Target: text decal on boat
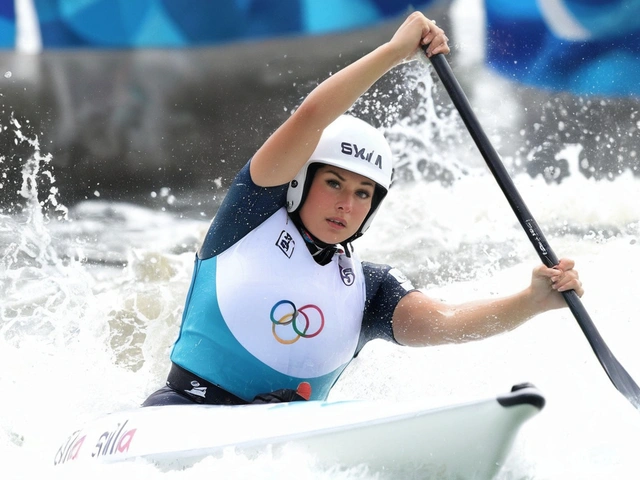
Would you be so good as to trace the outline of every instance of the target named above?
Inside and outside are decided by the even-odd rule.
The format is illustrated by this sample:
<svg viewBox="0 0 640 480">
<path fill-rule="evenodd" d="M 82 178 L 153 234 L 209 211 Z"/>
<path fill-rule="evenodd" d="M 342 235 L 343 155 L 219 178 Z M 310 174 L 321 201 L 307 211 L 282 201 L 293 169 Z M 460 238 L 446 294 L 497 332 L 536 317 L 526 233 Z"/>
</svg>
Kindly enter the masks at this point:
<svg viewBox="0 0 640 480">
<path fill-rule="evenodd" d="M 64 464 L 68 461 L 75 460 L 78 456 L 81 448 L 87 435 L 80 436 L 81 431 L 74 431 L 68 438 L 66 442 L 61 445 L 56 454 L 54 460 L 54 465 Z"/>
<path fill-rule="evenodd" d="M 101 433 L 98 437 L 94 447 L 90 452 L 90 457 L 95 458 L 121 454 L 128 451 L 137 429 L 125 429 L 128 419 L 121 424 L 119 422 L 114 429 L 110 429 Z M 90 435 L 81 431 L 77 431 L 70 435 L 66 442 L 59 448 L 54 459 L 54 465 L 62 464 L 79 458 L 82 451 L 82 448 Z"/>
</svg>

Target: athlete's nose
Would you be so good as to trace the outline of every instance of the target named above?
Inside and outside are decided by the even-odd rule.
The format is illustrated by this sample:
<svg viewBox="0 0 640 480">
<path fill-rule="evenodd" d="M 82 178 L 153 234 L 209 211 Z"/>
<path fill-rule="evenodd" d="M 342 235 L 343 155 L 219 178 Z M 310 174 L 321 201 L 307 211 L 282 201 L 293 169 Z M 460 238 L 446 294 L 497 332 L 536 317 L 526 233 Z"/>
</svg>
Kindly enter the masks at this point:
<svg viewBox="0 0 640 480">
<path fill-rule="evenodd" d="M 341 210 L 345 212 L 351 212 L 353 204 L 353 201 L 350 195 L 346 193 L 344 193 L 338 198 L 337 205 L 336 205 L 338 210 Z"/>
</svg>

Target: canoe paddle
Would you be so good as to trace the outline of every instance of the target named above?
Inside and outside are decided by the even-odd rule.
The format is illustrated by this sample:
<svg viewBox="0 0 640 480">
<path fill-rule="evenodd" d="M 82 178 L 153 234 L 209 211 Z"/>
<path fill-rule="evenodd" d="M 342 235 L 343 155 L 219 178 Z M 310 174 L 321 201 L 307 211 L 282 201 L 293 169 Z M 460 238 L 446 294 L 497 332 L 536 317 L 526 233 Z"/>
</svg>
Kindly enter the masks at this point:
<svg viewBox="0 0 640 480">
<path fill-rule="evenodd" d="M 445 57 L 440 53 L 429 58 L 433 67 L 459 113 L 470 134 L 513 210 L 517 218 L 543 263 L 549 267 L 553 267 L 558 264 L 558 259 L 547 242 L 541 230 L 528 209 L 510 177 L 498 154 L 492 146 L 476 117 L 467 98 L 452 71 Z M 636 408 L 640 410 L 640 388 L 611 352 L 604 341 L 575 291 L 562 292 L 565 300 L 605 371 L 614 385 Z"/>
</svg>

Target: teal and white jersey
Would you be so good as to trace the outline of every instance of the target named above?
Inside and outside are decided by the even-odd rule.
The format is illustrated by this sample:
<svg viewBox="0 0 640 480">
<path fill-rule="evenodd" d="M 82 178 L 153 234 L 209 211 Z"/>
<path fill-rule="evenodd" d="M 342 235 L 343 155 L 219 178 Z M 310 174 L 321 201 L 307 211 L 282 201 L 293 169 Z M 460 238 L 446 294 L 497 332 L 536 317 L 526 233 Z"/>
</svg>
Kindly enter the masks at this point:
<svg viewBox="0 0 640 480">
<path fill-rule="evenodd" d="M 319 266 L 310 255 L 298 230 L 290 220 L 285 209 L 281 208 L 261 225 L 219 255 L 206 260 L 197 260 L 195 276 L 183 318 L 182 330 L 171 357 L 174 363 L 248 401 L 258 394 L 281 388 L 296 389 L 301 382 L 307 382 L 312 386 L 312 399 L 323 399 L 355 354 L 359 339 L 365 302 L 365 285 L 360 261 L 353 255 L 335 254 L 330 264 Z"/>
<path fill-rule="evenodd" d="M 251 180 L 247 164 L 239 173 L 218 212 L 196 257 L 192 282 L 185 305 L 180 333 L 171 355 L 172 362 L 187 371 L 247 401 L 251 401 L 255 396 L 281 389 L 296 389 L 301 382 L 307 382 L 312 386 L 311 399 L 324 399 L 347 365 L 369 340 L 380 338 L 393 341 L 392 318 L 396 305 L 404 295 L 414 288 L 399 271 L 388 266 L 361 262 L 355 254 L 336 253 L 328 264 L 320 265 L 313 259 L 301 235 L 285 211 L 286 186 L 266 188 L 256 186 Z"/>
</svg>

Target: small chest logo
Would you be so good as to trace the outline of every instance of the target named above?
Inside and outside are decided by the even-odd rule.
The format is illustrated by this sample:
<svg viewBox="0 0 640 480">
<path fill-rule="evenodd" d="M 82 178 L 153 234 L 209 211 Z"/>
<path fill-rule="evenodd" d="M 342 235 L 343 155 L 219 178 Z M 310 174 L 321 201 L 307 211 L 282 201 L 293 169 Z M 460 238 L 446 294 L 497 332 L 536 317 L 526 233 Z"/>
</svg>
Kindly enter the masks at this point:
<svg viewBox="0 0 640 480">
<path fill-rule="evenodd" d="M 355 274 L 353 268 L 349 267 L 344 268 L 341 266 L 339 267 L 340 271 L 341 279 L 346 286 L 350 286 L 354 283 L 355 279 Z"/>
<path fill-rule="evenodd" d="M 290 259 L 292 255 L 295 247 L 295 242 L 292 236 L 287 232 L 284 229 L 280 234 L 278 239 L 275 244 L 275 245 L 279 247 L 282 252 Z"/>
</svg>

